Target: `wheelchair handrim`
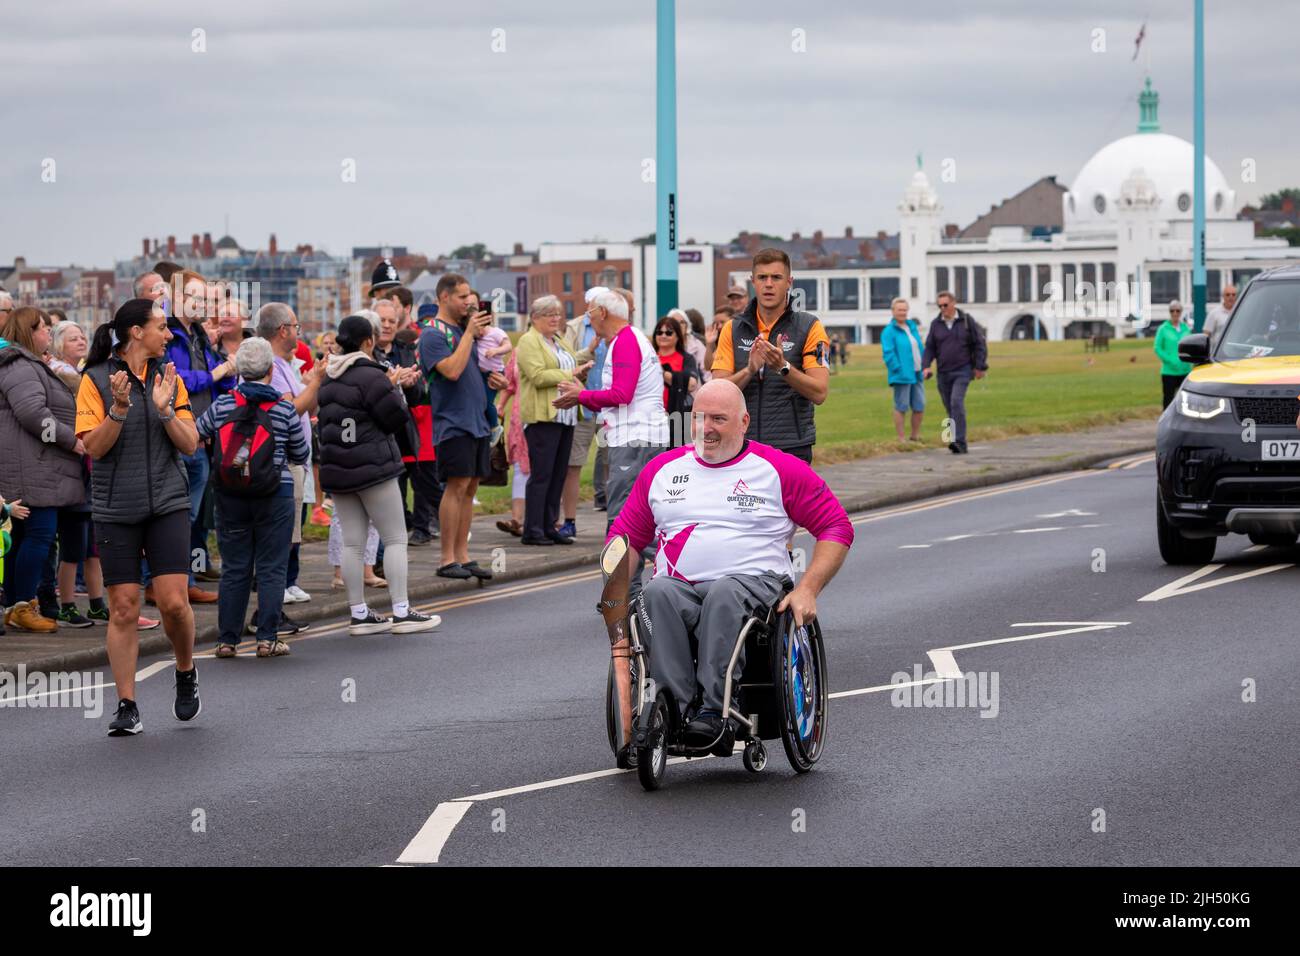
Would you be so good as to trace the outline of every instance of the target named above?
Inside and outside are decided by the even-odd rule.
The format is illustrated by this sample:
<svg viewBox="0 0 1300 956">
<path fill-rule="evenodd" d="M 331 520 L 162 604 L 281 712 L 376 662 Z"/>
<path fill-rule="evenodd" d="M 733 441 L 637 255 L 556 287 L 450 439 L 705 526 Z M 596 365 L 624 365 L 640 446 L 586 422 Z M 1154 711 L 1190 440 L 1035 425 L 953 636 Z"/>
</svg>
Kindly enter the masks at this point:
<svg viewBox="0 0 1300 956">
<path fill-rule="evenodd" d="M 786 724 L 786 734 L 802 762 L 810 765 L 820 757 L 824 737 L 826 697 L 820 647 L 813 634 L 814 625 L 797 628 L 791 619 L 788 628 L 784 629 L 781 642 L 782 668 L 781 690 Z"/>
</svg>

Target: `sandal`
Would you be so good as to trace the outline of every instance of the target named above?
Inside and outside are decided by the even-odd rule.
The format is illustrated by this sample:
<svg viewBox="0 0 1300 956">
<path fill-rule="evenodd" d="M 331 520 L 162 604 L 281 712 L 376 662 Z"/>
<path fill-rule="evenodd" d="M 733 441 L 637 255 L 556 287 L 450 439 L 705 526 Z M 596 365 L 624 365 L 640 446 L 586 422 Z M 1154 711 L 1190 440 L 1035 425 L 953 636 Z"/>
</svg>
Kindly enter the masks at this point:
<svg viewBox="0 0 1300 956">
<path fill-rule="evenodd" d="M 502 520 L 496 521 L 496 528 L 515 537 L 522 537 L 523 531 L 522 525 L 517 521 L 513 519 L 508 521 Z"/>
<path fill-rule="evenodd" d="M 215 657 L 226 659 L 236 657 L 236 644 L 219 643 L 216 648 Z"/>
<path fill-rule="evenodd" d="M 365 579 L 364 584 L 369 587 L 380 589 L 387 588 L 387 582 L 385 578 L 374 576 L 369 578 Z"/>
<path fill-rule="evenodd" d="M 331 585 L 331 590 L 341 590 L 346 588 L 346 583 L 342 577 L 332 578 Z"/>
<path fill-rule="evenodd" d="M 291 653 L 289 646 L 286 642 L 277 639 L 273 641 L 259 641 L 257 646 L 256 655 L 259 658 L 264 658 L 278 656 L 285 656 Z"/>
</svg>

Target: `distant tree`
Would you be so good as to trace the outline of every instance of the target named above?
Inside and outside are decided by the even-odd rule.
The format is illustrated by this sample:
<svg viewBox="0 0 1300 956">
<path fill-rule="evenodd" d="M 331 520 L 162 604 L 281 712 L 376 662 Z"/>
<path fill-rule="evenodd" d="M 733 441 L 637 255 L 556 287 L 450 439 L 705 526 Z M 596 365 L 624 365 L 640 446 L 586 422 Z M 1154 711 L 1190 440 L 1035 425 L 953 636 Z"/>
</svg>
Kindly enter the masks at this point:
<svg viewBox="0 0 1300 956">
<path fill-rule="evenodd" d="M 451 258 L 457 259 L 476 260 L 481 260 L 487 256 L 487 246 L 483 243 L 476 243 L 472 245 L 466 245 L 456 248 L 451 254 Z"/>
<path fill-rule="evenodd" d="M 1275 193 L 1267 194 L 1261 198 L 1259 208 L 1267 210 L 1281 210 L 1284 200 L 1289 199 L 1300 206 L 1300 188 L 1285 188 Z"/>
<path fill-rule="evenodd" d="M 636 245 L 653 245 L 656 241 L 656 232 L 652 232 L 644 236 L 633 239 L 632 243 Z"/>
<path fill-rule="evenodd" d="M 1265 230 L 1261 235 L 1268 236 L 1272 236 L 1285 238 L 1290 246 L 1300 246 L 1300 228 L 1296 227 L 1287 227 Z"/>
<path fill-rule="evenodd" d="M 784 237 L 760 232 L 761 233 L 744 233 L 733 238 L 730 242 L 732 244 L 741 244 L 743 236 L 756 236 L 761 240 L 767 242 L 783 242 L 787 240 Z"/>
</svg>

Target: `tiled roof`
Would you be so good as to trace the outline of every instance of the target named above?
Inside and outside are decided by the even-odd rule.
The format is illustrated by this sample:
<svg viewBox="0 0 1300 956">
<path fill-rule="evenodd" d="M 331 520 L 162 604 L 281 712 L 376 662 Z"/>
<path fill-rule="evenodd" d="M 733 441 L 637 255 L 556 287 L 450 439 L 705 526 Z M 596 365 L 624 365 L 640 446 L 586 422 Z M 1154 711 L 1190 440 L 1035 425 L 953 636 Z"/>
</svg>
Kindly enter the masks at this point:
<svg viewBox="0 0 1300 956">
<path fill-rule="evenodd" d="M 960 238 L 987 238 L 993 226 L 1020 226 L 1030 229 L 1044 227 L 1050 231 L 1060 231 L 1064 226 L 1062 198 L 1067 189 L 1056 182 L 1055 176 L 1044 176 L 1017 194 L 992 207 L 989 212 L 981 216 L 959 233 Z"/>
</svg>

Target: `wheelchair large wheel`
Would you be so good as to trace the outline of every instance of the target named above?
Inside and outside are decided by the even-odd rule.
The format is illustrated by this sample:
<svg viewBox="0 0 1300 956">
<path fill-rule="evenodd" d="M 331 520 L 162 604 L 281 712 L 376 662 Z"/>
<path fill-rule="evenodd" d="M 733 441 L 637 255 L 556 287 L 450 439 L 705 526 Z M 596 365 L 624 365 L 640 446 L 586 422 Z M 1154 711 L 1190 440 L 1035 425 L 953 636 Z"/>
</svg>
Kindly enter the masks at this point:
<svg viewBox="0 0 1300 956">
<path fill-rule="evenodd" d="M 637 750 L 637 772 L 640 783 L 646 791 L 653 791 L 660 788 L 664 778 L 667 760 L 666 742 L 668 727 L 667 705 L 663 695 L 656 696 L 650 719 L 649 737 L 651 745 Z"/>
<path fill-rule="evenodd" d="M 825 743 L 828 697 L 824 651 L 820 629 L 816 621 L 802 627 L 797 627 L 790 613 L 781 616 L 773 649 L 773 684 L 779 698 L 782 743 L 792 768 L 800 774 L 810 771 L 821 755 Z"/>
</svg>

